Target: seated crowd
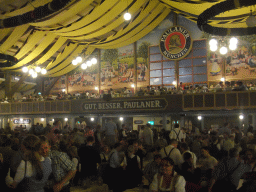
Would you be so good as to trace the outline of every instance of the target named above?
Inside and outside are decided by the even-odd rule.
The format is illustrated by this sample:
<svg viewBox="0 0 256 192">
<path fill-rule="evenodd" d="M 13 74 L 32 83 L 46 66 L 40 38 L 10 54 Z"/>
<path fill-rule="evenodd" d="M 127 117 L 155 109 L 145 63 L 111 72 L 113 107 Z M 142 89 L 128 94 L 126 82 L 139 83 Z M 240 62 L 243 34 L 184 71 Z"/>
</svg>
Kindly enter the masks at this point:
<svg viewBox="0 0 256 192">
<path fill-rule="evenodd" d="M 208 85 L 202 84 L 204 85 L 192 85 L 188 84 L 184 85 L 181 81 L 177 89 L 175 86 L 166 87 L 162 86 L 148 86 L 144 88 L 140 88 L 135 94 L 133 89 L 128 89 L 126 86 L 122 89 L 114 90 L 111 88 L 108 90 L 102 90 L 100 94 L 96 91 L 90 92 L 89 91 L 73 93 L 73 94 L 69 93 L 67 94 L 63 92 L 59 93 L 56 95 L 47 96 L 43 96 L 38 94 L 32 94 L 25 96 L 21 99 L 14 98 L 10 100 L 6 98 L 2 99 L 2 103 L 17 102 L 43 101 L 56 100 L 61 100 L 84 99 L 98 99 L 103 98 L 104 100 L 104 95 L 109 94 L 112 98 L 121 97 L 146 96 L 150 96 L 154 95 L 156 96 L 170 94 L 187 94 L 204 93 L 211 92 L 234 91 L 241 91 L 256 90 L 255 85 L 251 82 L 246 85 L 241 81 L 237 81 L 233 86 L 230 81 L 221 82 L 216 85 L 211 85 L 208 89 Z"/>
<path fill-rule="evenodd" d="M 38 124 L 28 131 L 20 129 L 13 130 L 1 130 L 0 141 L 0 183 L 3 191 L 20 191 L 41 192 L 46 191 L 63 192 L 70 191 L 71 186 L 79 186 L 85 189 L 95 185 L 105 184 L 114 192 L 119 192 L 134 188 L 139 188 L 154 192 L 191 192 L 244 191 L 250 192 L 256 190 L 256 158 L 255 154 L 256 144 L 253 131 L 251 125 L 245 132 L 237 127 L 231 127 L 229 123 L 225 123 L 223 127 L 218 130 L 208 130 L 200 132 L 198 128 L 188 129 L 180 128 L 178 124 L 170 131 L 162 130 L 158 132 L 152 130 L 149 123 L 139 131 L 127 131 L 124 125 L 118 132 L 117 137 L 118 142 L 113 145 L 105 139 L 105 133 L 99 125 L 94 129 L 88 126 L 84 129 L 59 129 L 57 125 L 52 126 L 48 125 L 44 128 Z"/>
</svg>

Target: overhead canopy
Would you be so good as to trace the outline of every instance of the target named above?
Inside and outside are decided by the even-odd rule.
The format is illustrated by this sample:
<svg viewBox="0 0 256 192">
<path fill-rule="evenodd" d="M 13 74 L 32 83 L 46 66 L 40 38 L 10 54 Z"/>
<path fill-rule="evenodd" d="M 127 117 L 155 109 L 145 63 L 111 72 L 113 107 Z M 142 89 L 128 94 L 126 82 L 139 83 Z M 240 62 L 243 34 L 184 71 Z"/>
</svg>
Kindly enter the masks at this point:
<svg viewBox="0 0 256 192">
<path fill-rule="evenodd" d="M 63 75 L 78 67 L 71 64 L 72 60 L 81 53 L 88 58 L 95 49 L 112 49 L 128 45 L 142 38 L 150 32 L 163 21 L 168 14 L 173 11 L 183 16 L 192 21 L 196 22 L 198 17 L 203 11 L 224 0 L 131 0 L 73 0 L 69 5 L 57 12 L 42 19 L 29 24 L 22 25 L 12 28 L 8 28 L 0 29 L 0 52 L 14 56 L 20 61 L 11 67 L 1 68 L 4 70 L 10 70 L 20 72 L 23 66 L 32 64 L 40 66 L 48 70 L 47 76 L 54 77 Z M 20 15 L 52 2 L 52 0 L 36 0 L 32 1 L 24 0 L 2 0 L 0 3 L 1 9 L 6 10 L 1 12 L 0 20 Z M 208 24 L 216 27 L 235 28 L 246 28 L 245 20 L 250 14 L 251 7 L 245 7 L 223 13 L 210 20 Z M 124 21 L 123 14 L 128 11 L 133 15 L 131 21 Z M 11 5 L 12 9 L 8 9 Z"/>
</svg>

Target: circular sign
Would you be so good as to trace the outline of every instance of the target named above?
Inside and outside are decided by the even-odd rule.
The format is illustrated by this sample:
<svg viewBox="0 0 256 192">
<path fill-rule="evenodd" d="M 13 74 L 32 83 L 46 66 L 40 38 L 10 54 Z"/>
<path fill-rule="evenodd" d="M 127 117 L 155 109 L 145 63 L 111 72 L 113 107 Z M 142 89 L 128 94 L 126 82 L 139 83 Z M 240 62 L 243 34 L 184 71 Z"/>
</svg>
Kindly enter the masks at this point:
<svg viewBox="0 0 256 192">
<path fill-rule="evenodd" d="M 167 59 L 174 60 L 179 60 L 183 58 L 188 55 L 192 47 L 192 40 L 190 35 L 188 31 L 184 28 L 180 26 L 175 26 L 165 31 L 161 37 L 160 42 L 160 49 L 162 53 Z"/>
</svg>

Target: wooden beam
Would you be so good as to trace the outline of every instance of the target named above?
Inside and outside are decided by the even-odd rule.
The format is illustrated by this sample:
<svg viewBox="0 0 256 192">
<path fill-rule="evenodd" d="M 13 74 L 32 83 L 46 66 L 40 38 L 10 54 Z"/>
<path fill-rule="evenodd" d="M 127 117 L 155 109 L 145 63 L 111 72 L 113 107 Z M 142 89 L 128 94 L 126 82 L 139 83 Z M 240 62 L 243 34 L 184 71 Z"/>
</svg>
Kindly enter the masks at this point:
<svg viewBox="0 0 256 192">
<path fill-rule="evenodd" d="M 61 76 L 54 78 L 54 80 L 53 81 L 47 89 L 48 90 L 44 90 L 44 93 L 41 94 L 44 96 L 49 95 L 49 94 L 51 90 L 57 82 L 61 77 Z"/>
<path fill-rule="evenodd" d="M 4 81 L 5 85 L 5 97 L 8 97 L 6 98 L 11 99 L 11 97 L 9 97 L 9 93 L 11 90 L 11 75 L 9 71 L 6 71 L 5 76 L 5 83 Z"/>
<path fill-rule="evenodd" d="M 16 91 L 17 93 L 17 91 L 22 84 L 29 74 L 27 73 L 26 73 L 22 75 L 20 79 L 11 89 L 8 94 L 8 95 L 11 99 L 12 97 L 13 96 Z"/>
</svg>

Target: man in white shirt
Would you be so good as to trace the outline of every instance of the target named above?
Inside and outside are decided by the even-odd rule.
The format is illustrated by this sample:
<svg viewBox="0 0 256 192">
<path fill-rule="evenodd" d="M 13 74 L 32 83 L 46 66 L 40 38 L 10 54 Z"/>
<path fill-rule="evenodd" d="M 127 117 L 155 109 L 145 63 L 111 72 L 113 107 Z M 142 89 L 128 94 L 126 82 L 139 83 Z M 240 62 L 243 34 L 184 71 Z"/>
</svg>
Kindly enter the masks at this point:
<svg viewBox="0 0 256 192">
<path fill-rule="evenodd" d="M 106 145 L 110 146 L 111 147 L 116 143 L 118 136 L 117 127 L 115 123 L 114 123 L 112 118 L 110 118 L 109 122 L 106 123 L 102 131 L 105 132 L 105 139 Z"/>
<path fill-rule="evenodd" d="M 183 161 L 184 159 L 184 153 L 188 152 L 189 154 L 190 152 L 193 161 L 193 165 L 195 169 L 196 168 L 196 164 L 197 158 L 195 154 L 189 150 L 188 144 L 186 143 L 181 143 L 180 145 L 180 149 L 182 153 Z"/>
<path fill-rule="evenodd" d="M 172 129 L 169 135 L 170 140 L 171 139 L 174 139 L 180 142 L 184 141 L 186 137 L 186 136 L 185 132 L 181 129 L 180 130 L 179 124 L 175 124 L 174 127 L 174 129 Z"/>
<path fill-rule="evenodd" d="M 171 158 L 174 162 L 175 165 L 178 166 L 182 166 L 180 165 L 184 162 L 181 154 L 179 150 L 178 148 L 177 150 L 178 143 L 179 142 L 174 139 L 173 138 L 170 142 L 170 143 L 171 144 L 166 147 L 161 149 L 159 153 L 160 154 L 162 158 L 167 157 Z"/>
<path fill-rule="evenodd" d="M 153 131 L 151 129 L 151 125 L 148 123 L 147 123 L 145 128 L 141 135 L 143 143 L 147 146 L 151 147 L 153 144 Z"/>
</svg>

